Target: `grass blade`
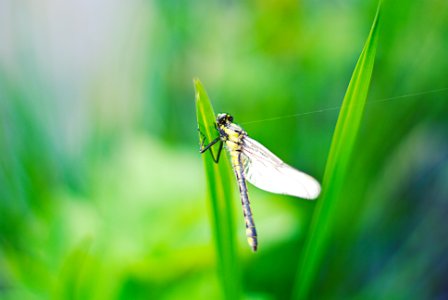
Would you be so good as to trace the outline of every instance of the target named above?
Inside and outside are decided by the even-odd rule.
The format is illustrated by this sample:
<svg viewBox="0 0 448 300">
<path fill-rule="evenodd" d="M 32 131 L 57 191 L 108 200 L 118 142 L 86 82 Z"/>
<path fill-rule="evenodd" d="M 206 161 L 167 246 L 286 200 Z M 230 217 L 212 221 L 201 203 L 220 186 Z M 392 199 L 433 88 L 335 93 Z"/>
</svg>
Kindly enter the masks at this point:
<svg viewBox="0 0 448 300">
<path fill-rule="evenodd" d="M 240 272 L 236 254 L 233 214 L 233 191 L 231 183 L 231 171 L 227 159 L 227 154 L 224 150 L 221 156 L 220 164 L 216 164 L 209 153 L 204 153 L 203 157 L 207 181 L 211 211 L 211 220 L 217 256 L 218 273 L 219 273 L 224 299 L 241 299 Z M 218 135 L 215 125 L 215 114 L 207 94 L 202 84 L 198 79 L 194 79 L 194 83 L 196 94 L 196 106 L 198 127 L 201 133 L 205 136 L 206 144 L 216 138 Z M 217 154 L 218 143 L 211 148 Z M 202 141 L 202 137 L 200 133 L 200 141 Z"/>
<path fill-rule="evenodd" d="M 305 246 L 296 283 L 295 296 L 299 299 L 308 299 L 312 284 L 316 278 L 329 241 L 329 237 L 335 232 L 335 226 L 336 204 L 344 206 L 344 198 L 339 194 L 346 181 L 348 168 L 354 144 L 360 127 L 372 74 L 378 39 L 381 6 L 380 2 L 371 30 L 357 63 L 345 95 L 334 133 L 323 180 L 323 193 L 316 206 L 307 240 Z"/>
</svg>

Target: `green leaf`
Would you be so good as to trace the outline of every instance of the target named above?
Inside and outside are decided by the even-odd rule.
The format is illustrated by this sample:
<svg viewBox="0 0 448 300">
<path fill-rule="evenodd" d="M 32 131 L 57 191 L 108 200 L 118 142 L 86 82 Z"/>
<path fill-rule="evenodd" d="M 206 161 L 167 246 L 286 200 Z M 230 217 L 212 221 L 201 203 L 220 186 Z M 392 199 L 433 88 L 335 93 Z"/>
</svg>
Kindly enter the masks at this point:
<svg viewBox="0 0 448 300">
<path fill-rule="evenodd" d="M 211 154 L 207 152 L 202 155 L 204 163 L 208 188 L 208 195 L 211 212 L 211 221 L 217 257 L 217 265 L 223 293 L 224 299 L 241 299 L 241 294 L 240 272 L 236 252 L 235 231 L 233 217 L 233 203 L 232 174 L 225 151 L 221 154 L 221 158 L 218 164 L 213 161 Z M 194 79 L 194 83 L 196 94 L 196 109 L 200 144 L 205 136 L 205 145 L 219 136 L 215 126 L 216 117 L 208 96 L 202 84 L 198 79 Z M 211 148 L 216 156 L 219 146 L 218 143 Z"/>
<path fill-rule="evenodd" d="M 380 1 L 371 30 L 358 61 L 346 92 L 336 126 L 324 174 L 322 194 L 316 205 L 309 232 L 301 259 L 295 290 L 295 296 L 299 299 L 308 299 L 313 282 L 317 279 L 318 270 L 324 267 L 322 261 L 329 244 L 330 237 L 335 234 L 338 226 L 337 211 L 338 207 L 345 207 L 344 198 L 340 192 L 347 183 L 348 175 L 348 167 L 353 158 L 352 154 L 355 141 L 360 128 L 372 73 L 378 40 L 381 5 Z"/>
</svg>

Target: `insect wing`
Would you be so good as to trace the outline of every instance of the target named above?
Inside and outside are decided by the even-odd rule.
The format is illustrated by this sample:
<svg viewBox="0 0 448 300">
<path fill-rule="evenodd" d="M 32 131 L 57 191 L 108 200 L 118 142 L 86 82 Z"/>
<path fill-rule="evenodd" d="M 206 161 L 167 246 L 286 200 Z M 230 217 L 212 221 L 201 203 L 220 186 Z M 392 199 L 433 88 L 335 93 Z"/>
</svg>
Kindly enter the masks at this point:
<svg viewBox="0 0 448 300">
<path fill-rule="evenodd" d="M 306 199 L 314 199 L 318 197 L 321 189 L 319 183 L 312 177 L 300 171 L 293 168 L 285 163 L 257 141 L 245 136 L 242 149 L 244 171 L 247 179 L 250 183 L 259 188 L 273 193 L 290 195 Z"/>
</svg>

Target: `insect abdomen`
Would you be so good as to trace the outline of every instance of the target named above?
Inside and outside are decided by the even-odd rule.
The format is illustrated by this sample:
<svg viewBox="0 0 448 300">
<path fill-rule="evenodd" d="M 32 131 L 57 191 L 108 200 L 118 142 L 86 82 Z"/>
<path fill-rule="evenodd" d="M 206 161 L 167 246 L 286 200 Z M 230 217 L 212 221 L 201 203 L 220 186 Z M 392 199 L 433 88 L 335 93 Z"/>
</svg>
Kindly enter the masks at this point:
<svg viewBox="0 0 448 300">
<path fill-rule="evenodd" d="M 246 183 L 244 177 L 242 165 L 241 154 L 239 151 L 231 151 L 232 163 L 233 167 L 238 182 L 240 193 L 243 210 L 246 226 L 246 232 L 247 240 L 253 251 L 256 251 L 258 243 L 257 238 L 257 234 L 251 210 L 248 195 Z"/>
</svg>

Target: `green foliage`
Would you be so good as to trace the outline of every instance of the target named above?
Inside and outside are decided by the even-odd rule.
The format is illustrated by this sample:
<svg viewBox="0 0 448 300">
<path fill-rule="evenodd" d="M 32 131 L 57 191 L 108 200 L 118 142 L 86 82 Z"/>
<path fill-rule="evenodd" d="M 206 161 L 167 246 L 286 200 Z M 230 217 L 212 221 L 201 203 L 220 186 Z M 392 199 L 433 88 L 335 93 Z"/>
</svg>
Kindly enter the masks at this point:
<svg viewBox="0 0 448 300">
<path fill-rule="evenodd" d="M 348 99 L 361 101 L 367 85 L 351 83 L 339 122 L 337 109 L 340 105 L 376 9 L 378 1 L 111 1 L 104 10 L 104 3 L 94 0 L 34 4 L 29 1 L 3 1 L 0 10 L 0 223 L 0 299 L 209 299 L 239 297 L 249 299 L 291 299 L 294 290 L 318 299 L 443 299 L 446 294 L 448 235 L 446 224 L 448 189 L 448 117 L 447 84 L 448 4 L 446 0 L 416 1 L 400 0 L 383 2 L 381 16 L 381 32 L 367 101 L 363 104 L 349 105 Z M 324 197 L 313 202 L 269 193 L 248 186 L 260 243 L 257 253 L 252 253 L 245 241 L 244 222 L 236 194 L 238 190 L 225 155 L 217 166 L 208 154 L 198 154 L 198 122 L 208 141 L 216 135 L 213 112 L 199 81 L 195 84 L 203 109 L 196 119 L 191 78 L 196 76 L 206 81 L 216 112 L 229 112 L 248 133 L 289 164 L 323 181 Z M 369 68 L 358 68 L 353 77 L 362 80 L 361 72 Z M 359 67 L 371 60 L 365 51 Z"/>
<path fill-rule="evenodd" d="M 226 299 L 241 299 L 240 277 L 240 273 L 236 250 L 233 215 L 233 208 L 234 202 L 233 191 L 231 181 L 231 171 L 227 159 L 227 155 L 224 150 L 221 155 L 222 163 L 216 164 L 213 160 L 211 153 L 205 153 L 203 156 L 208 187 L 209 203 L 211 210 L 211 223 L 213 230 L 213 234 L 217 256 L 217 264 L 220 275 L 222 292 Z M 196 106 L 199 137 L 201 144 L 211 142 L 217 137 L 217 133 L 215 125 L 216 118 L 209 98 L 201 82 L 195 78 L 194 83 L 196 94 Z M 217 155 L 219 142 L 212 147 L 215 156 Z"/>
<path fill-rule="evenodd" d="M 296 296 L 300 299 L 308 299 L 312 283 L 316 279 L 318 271 L 322 268 L 323 255 L 330 250 L 330 237 L 337 233 L 341 207 L 346 208 L 350 206 L 347 200 L 341 192 L 344 185 L 350 185 L 349 165 L 353 160 L 353 148 L 359 131 L 370 84 L 378 41 L 381 11 L 381 3 L 377 11 L 371 30 L 357 63 L 344 98 L 336 126 L 326 166 L 322 185 L 323 191 L 315 209 L 309 234 L 301 261 L 301 265 L 297 281 L 298 291 Z"/>
</svg>

